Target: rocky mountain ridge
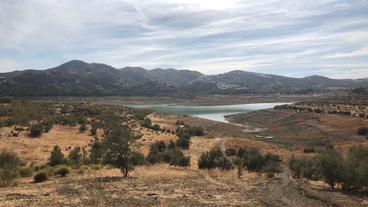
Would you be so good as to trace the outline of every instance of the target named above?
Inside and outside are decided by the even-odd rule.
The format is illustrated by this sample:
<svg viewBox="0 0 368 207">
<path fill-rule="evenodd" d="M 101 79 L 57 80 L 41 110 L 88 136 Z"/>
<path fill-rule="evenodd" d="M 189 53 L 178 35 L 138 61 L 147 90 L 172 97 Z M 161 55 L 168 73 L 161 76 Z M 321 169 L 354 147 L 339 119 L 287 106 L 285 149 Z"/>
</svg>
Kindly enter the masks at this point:
<svg viewBox="0 0 368 207">
<path fill-rule="evenodd" d="M 56 67 L 44 70 L 31 70 L 17 71 L 6 73 L 0 73 L 0 96 L 134 96 L 160 96 L 189 97 L 199 95 L 226 94 L 301 94 L 322 93 L 336 91 L 344 91 L 351 90 L 355 88 L 368 88 L 368 79 L 359 79 L 355 80 L 351 79 L 332 79 L 321 76 L 310 76 L 303 78 L 294 78 L 282 76 L 249 72 L 237 70 L 222 74 L 216 75 L 205 75 L 197 71 L 169 69 L 158 69 L 148 70 L 138 67 L 126 67 L 119 69 L 113 67 L 105 64 L 95 63 L 88 63 L 78 60 L 73 60 Z"/>
</svg>

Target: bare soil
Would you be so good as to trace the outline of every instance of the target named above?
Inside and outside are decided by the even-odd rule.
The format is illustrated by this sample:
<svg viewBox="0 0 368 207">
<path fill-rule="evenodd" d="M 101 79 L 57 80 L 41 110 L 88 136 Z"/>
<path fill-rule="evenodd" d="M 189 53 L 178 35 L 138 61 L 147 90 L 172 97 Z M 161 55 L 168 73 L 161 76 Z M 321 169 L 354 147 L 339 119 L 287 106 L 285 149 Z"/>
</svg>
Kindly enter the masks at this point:
<svg viewBox="0 0 368 207">
<path fill-rule="evenodd" d="M 268 109 L 245 114 L 241 114 L 229 116 L 229 119 L 234 122 L 263 129 L 261 132 L 253 133 L 253 137 L 260 134 L 266 136 L 271 136 L 275 139 L 264 139 L 264 141 L 275 143 L 282 146 L 298 148 L 313 147 L 323 147 L 327 142 L 343 149 L 348 149 L 353 146 L 358 145 L 364 145 L 368 146 L 368 139 L 364 136 L 357 135 L 358 128 L 368 126 L 368 119 L 352 117 L 343 115 L 318 113 L 303 111 L 299 112 L 294 110 L 284 109 Z"/>
<path fill-rule="evenodd" d="M 206 136 L 192 138 L 190 149 L 183 152 L 191 157 L 191 166 L 186 168 L 176 167 L 163 164 L 140 166 L 130 173 L 128 178 L 123 178 L 119 170 L 107 168 L 96 170 L 91 169 L 83 174 L 78 174 L 78 170 L 73 170 L 71 174 L 66 177 L 54 177 L 43 183 L 33 183 L 31 178 L 19 179 L 17 186 L 8 187 L 0 189 L 0 206 L 18 207 L 29 206 L 129 206 L 302 206 L 368 206 L 367 198 L 360 198 L 343 194 L 338 191 L 332 191 L 322 181 L 318 184 L 300 180 L 293 180 L 288 169 L 283 163 L 283 172 L 270 179 L 265 175 L 245 171 L 242 177 L 238 178 L 236 169 L 228 171 L 216 170 L 198 170 L 197 163 L 200 155 L 214 146 L 227 147 L 258 147 L 264 152 L 272 152 L 281 155 L 286 163 L 289 156 L 295 152 L 261 140 L 254 139 L 252 134 L 243 132 L 241 126 L 215 122 L 187 116 L 174 115 L 150 114 L 152 122 L 169 129 L 176 130 L 175 122 L 180 119 L 191 125 L 202 126 L 206 132 Z M 22 137 L 10 137 L 2 136 L 0 140 L 3 148 L 10 148 L 16 150 L 22 158 L 29 162 L 45 162 L 53 145 L 57 144 L 61 146 L 63 150 L 71 146 L 86 146 L 92 137 L 87 133 L 78 133 L 78 127 L 55 126 L 50 132 L 43 134 L 39 139 L 33 139 Z M 168 141 L 178 139 L 175 135 L 165 132 L 158 132 L 138 127 L 136 130 L 144 135 L 139 141 L 140 149 L 144 154 L 148 153 L 149 144 L 159 140 Z M 10 129 L 2 128 L 6 131 Z"/>
<path fill-rule="evenodd" d="M 0 192 L 0 206 L 14 207 L 29 206 L 128 206 L 302 206 L 349 206 L 353 207 L 366 206 L 367 202 L 361 199 L 331 191 L 327 188 L 317 188 L 307 184 L 300 184 L 290 179 L 286 171 L 274 178 L 269 178 L 253 173 L 245 173 L 241 178 L 237 177 L 236 170 L 227 171 L 213 170 L 209 171 L 187 168 L 172 167 L 165 164 L 138 167 L 126 178 L 122 177 L 120 171 L 113 169 L 109 170 L 105 169 L 91 172 L 84 175 L 72 174 L 64 178 L 54 178 L 43 183 L 32 183 L 27 180 L 14 187 L 2 188 Z"/>
</svg>

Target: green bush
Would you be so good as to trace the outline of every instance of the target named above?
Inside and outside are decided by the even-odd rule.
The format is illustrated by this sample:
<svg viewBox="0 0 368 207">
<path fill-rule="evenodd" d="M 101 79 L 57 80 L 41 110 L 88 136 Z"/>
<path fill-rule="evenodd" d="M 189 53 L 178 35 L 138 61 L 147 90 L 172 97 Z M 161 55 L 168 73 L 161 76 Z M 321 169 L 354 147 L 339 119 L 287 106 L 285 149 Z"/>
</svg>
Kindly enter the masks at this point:
<svg viewBox="0 0 368 207">
<path fill-rule="evenodd" d="M 150 151 L 155 151 L 162 152 L 166 151 L 167 147 L 166 149 L 166 145 L 164 141 L 156 141 L 156 142 L 150 145 Z"/>
<path fill-rule="evenodd" d="M 129 159 L 133 166 L 134 165 L 143 165 L 145 162 L 145 158 L 143 154 L 139 152 L 133 152 L 129 155 Z"/>
<path fill-rule="evenodd" d="M 55 175 L 60 175 L 61 177 L 65 177 L 66 175 L 70 173 L 70 168 L 67 166 L 60 166 L 58 167 L 57 167 L 55 171 Z"/>
<path fill-rule="evenodd" d="M 199 126 L 198 127 L 194 126 L 184 125 L 184 127 L 181 127 L 177 128 L 176 133 L 178 137 L 190 136 L 188 137 L 190 138 L 192 136 L 203 136 L 204 134 L 204 133 L 203 129 Z"/>
<path fill-rule="evenodd" d="M 319 164 L 319 169 L 322 177 L 326 183 L 328 183 L 333 189 L 336 184 L 341 178 L 342 174 L 341 174 L 343 169 L 342 167 L 342 163 L 343 159 L 340 153 L 338 152 L 334 149 L 326 149 L 322 154 L 317 157 Z"/>
<path fill-rule="evenodd" d="M 262 168 L 266 163 L 264 158 L 258 149 L 255 148 L 251 148 L 248 154 L 245 158 L 245 164 L 246 168 L 250 171 L 254 171 L 258 172 L 262 170 Z"/>
<path fill-rule="evenodd" d="M 368 135 L 368 127 L 362 127 L 358 129 L 357 134 L 360 135 L 365 136 L 363 135 Z"/>
<path fill-rule="evenodd" d="M 281 169 L 280 165 L 281 161 L 281 158 L 277 155 L 268 153 L 264 155 L 256 148 L 252 148 L 248 151 L 242 148 L 240 148 L 236 154 L 237 156 L 236 162 L 235 164 L 237 165 L 242 165 L 240 166 L 245 167 L 250 171 L 267 173 L 269 176 L 273 176 L 274 173 L 279 173 Z"/>
<path fill-rule="evenodd" d="M 90 131 L 92 136 L 95 136 L 97 133 L 97 127 L 95 126 L 91 126 L 91 127 Z"/>
<path fill-rule="evenodd" d="M 293 173 L 293 176 L 299 178 L 303 177 L 312 180 L 317 180 L 321 178 L 319 167 L 319 161 L 318 163 L 317 159 L 307 158 L 301 157 L 303 158 L 296 158 L 293 156 L 289 162 L 289 166 Z"/>
<path fill-rule="evenodd" d="M 149 153 L 146 158 L 147 162 L 152 163 L 150 164 L 158 163 L 164 161 L 163 158 L 164 153 L 167 149 L 165 142 L 161 141 L 156 141 L 156 142 L 150 145 L 150 149 Z"/>
<path fill-rule="evenodd" d="M 190 166 L 190 156 L 180 156 L 178 157 L 177 157 L 173 159 L 170 161 L 170 165 L 178 166 L 183 167 Z"/>
<path fill-rule="evenodd" d="M 18 173 L 17 170 L 19 166 L 19 160 L 18 156 L 14 153 L 12 152 L 4 151 L 0 153 L 0 185 L 7 186 L 13 184 L 14 180 L 18 177 Z"/>
<path fill-rule="evenodd" d="M 49 176 L 51 177 L 52 176 L 55 174 L 55 168 L 51 167 L 52 166 L 48 166 L 40 170 L 40 171 L 44 172 Z"/>
<path fill-rule="evenodd" d="M 84 133 L 85 132 L 87 128 L 86 129 L 86 124 L 81 124 L 79 128 L 79 132 L 82 133 Z"/>
<path fill-rule="evenodd" d="M 175 143 L 171 141 L 167 148 L 166 145 L 163 141 L 158 141 L 151 145 L 149 153 L 146 159 L 147 162 L 152 164 L 156 163 L 165 162 L 175 166 L 189 166 L 190 164 L 190 157 L 185 157 L 183 153 L 177 148 L 176 149 Z"/>
<path fill-rule="evenodd" d="M 289 165 L 295 177 L 302 177 L 313 180 L 322 179 L 333 188 L 338 184 L 341 184 L 343 190 L 353 192 L 364 192 L 368 191 L 366 187 L 368 184 L 368 148 L 356 147 L 352 149 L 344 156 L 339 152 L 333 148 L 330 147 L 325 149 L 322 153 L 314 157 L 308 158 L 291 158 Z"/>
<path fill-rule="evenodd" d="M 79 147 L 75 147 L 69 152 L 68 159 L 68 164 L 74 166 L 79 166 L 81 164 L 83 155 L 82 156 L 81 148 Z"/>
<path fill-rule="evenodd" d="M 25 178 L 23 177 L 31 177 L 33 174 L 33 168 L 28 166 L 23 166 L 18 169 L 18 173 L 21 177 Z"/>
<path fill-rule="evenodd" d="M 38 183 L 43 182 L 47 180 L 48 180 L 48 175 L 47 173 L 43 171 L 40 171 L 36 173 L 33 179 L 34 179 L 34 182 Z"/>
<path fill-rule="evenodd" d="M 161 162 L 163 160 L 163 156 L 162 155 L 159 151 L 155 150 L 150 150 L 149 154 L 147 155 L 146 160 L 148 163 L 153 164 Z"/>
<path fill-rule="evenodd" d="M 343 173 L 341 177 L 341 182 L 343 190 L 353 192 L 368 191 L 367 187 L 368 185 L 368 148 L 358 147 L 354 147 L 348 152 L 344 162 L 343 163 Z"/>
<path fill-rule="evenodd" d="M 48 164 L 52 166 L 58 165 L 60 164 L 64 164 L 65 162 L 64 154 L 61 151 L 60 147 L 56 145 L 55 147 L 54 145 L 53 151 L 52 151 L 48 160 L 49 160 L 49 163 Z"/>
<path fill-rule="evenodd" d="M 215 147 L 209 151 L 202 154 L 199 159 L 198 164 L 198 168 L 201 169 L 210 169 L 217 168 L 227 170 L 231 169 L 233 166 L 231 160 L 228 159 L 225 154 L 220 148 L 221 147 Z"/>
<path fill-rule="evenodd" d="M 43 131 L 43 129 L 41 125 L 37 124 L 32 126 L 28 129 L 30 130 L 29 136 L 32 137 L 37 137 L 41 136 L 41 135 Z"/>
<path fill-rule="evenodd" d="M 163 155 L 163 160 L 171 165 L 178 166 L 182 166 L 182 167 L 191 165 L 190 164 L 190 157 L 186 157 L 180 150 L 175 148 L 176 149 L 171 149 L 166 151 Z"/>
<path fill-rule="evenodd" d="M 183 137 L 179 137 L 179 138 L 176 143 L 177 143 L 177 146 L 182 149 L 189 149 L 190 145 L 190 139 Z"/>
<path fill-rule="evenodd" d="M 103 145 L 101 141 L 99 141 L 96 137 L 93 142 L 91 148 L 89 159 L 89 161 L 93 164 L 97 164 L 101 162 L 103 155 L 103 154 L 105 150 Z"/>
</svg>

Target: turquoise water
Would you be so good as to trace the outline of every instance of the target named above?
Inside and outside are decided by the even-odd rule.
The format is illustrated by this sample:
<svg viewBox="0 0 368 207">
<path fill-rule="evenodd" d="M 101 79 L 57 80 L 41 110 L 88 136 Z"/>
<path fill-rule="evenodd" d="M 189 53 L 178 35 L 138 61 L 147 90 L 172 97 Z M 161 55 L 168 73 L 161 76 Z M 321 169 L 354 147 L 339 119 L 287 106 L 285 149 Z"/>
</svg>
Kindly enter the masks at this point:
<svg viewBox="0 0 368 207">
<path fill-rule="evenodd" d="M 201 118 L 222 122 L 228 122 L 224 116 L 234 114 L 240 113 L 244 113 L 258 110 L 272 108 L 275 106 L 285 104 L 291 104 L 289 103 L 259 103 L 255 104 L 246 104 L 232 105 L 210 106 L 190 106 L 172 105 L 168 104 L 154 105 L 133 105 L 130 107 L 138 108 L 151 109 L 155 111 L 160 112 L 172 114 L 180 114 L 189 115 Z"/>
</svg>

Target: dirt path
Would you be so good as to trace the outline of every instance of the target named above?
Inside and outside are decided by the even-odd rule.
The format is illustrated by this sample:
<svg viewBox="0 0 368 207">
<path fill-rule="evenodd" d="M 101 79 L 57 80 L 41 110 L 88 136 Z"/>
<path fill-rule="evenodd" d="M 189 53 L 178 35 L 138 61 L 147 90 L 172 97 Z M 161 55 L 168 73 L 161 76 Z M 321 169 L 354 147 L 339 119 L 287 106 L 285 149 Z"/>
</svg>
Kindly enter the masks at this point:
<svg viewBox="0 0 368 207">
<path fill-rule="evenodd" d="M 349 207 L 366 206 L 360 199 L 345 195 L 339 192 L 328 191 L 318 190 L 313 189 L 309 186 L 295 181 L 291 179 L 291 173 L 289 169 L 284 165 L 282 167 L 282 173 L 279 174 L 278 179 L 272 179 L 269 183 L 258 189 L 254 192 L 254 196 L 267 206 L 290 206 L 307 207 L 311 206 L 342 207 Z"/>
</svg>

